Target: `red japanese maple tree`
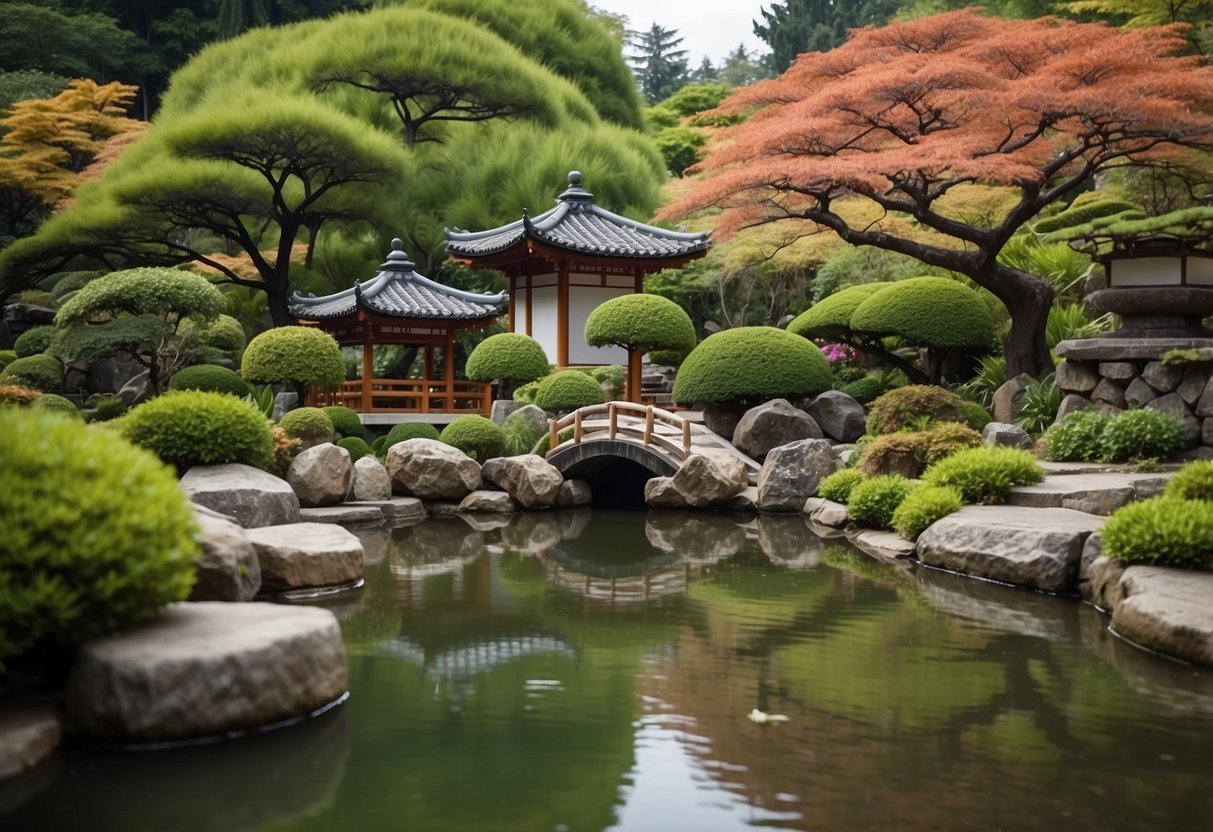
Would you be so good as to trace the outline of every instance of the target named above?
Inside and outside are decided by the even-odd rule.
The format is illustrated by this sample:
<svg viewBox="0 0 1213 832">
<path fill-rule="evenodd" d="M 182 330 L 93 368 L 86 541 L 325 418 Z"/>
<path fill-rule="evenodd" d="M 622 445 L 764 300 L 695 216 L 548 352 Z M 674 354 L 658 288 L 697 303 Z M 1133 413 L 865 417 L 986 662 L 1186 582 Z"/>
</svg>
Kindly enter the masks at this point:
<svg viewBox="0 0 1213 832">
<path fill-rule="evenodd" d="M 743 227 L 778 222 L 800 223 L 807 234 L 830 229 L 847 242 L 896 251 L 967 276 L 996 295 L 1010 311 L 1012 326 L 1005 343 L 1009 374 L 1038 374 L 1051 366 L 1043 330 L 1054 292 L 1046 281 L 999 263 L 996 257 L 1008 239 L 1050 203 L 1063 198 L 1110 164 L 1153 164 L 1184 148 L 1213 146 L 1213 70 L 1197 58 L 1177 55 L 1187 44 L 1175 26 L 1128 30 L 1052 19 L 1003 20 L 964 10 L 854 32 L 844 45 L 826 53 L 804 53 L 784 75 L 740 90 L 720 106 L 723 113 L 752 112 L 745 123 L 720 131 L 697 170 L 705 175 L 662 214 L 674 216 L 714 206 L 724 208 L 716 233 L 726 235 Z M 946 195 L 965 183 L 998 184 L 1017 194 L 1009 210 L 978 222 L 948 211 Z M 860 226 L 845 219 L 847 201 L 868 200 L 891 214 L 906 216 L 947 242 L 925 242 L 876 222 Z"/>
</svg>

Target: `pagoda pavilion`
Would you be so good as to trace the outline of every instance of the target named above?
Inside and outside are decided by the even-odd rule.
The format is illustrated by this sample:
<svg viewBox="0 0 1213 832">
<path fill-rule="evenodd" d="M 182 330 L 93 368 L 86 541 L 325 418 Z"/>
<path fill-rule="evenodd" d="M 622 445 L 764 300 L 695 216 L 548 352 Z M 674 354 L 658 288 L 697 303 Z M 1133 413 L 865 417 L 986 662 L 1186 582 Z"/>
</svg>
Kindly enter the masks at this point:
<svg viewBox="0 0 1213 832">
<path fill-rule="evenodd" d="M 506 299 L 506 294 L 476 294 L 443 285 L 416 272 L 403 247 L 402 239 L 392 240 L 392 249 L 376 276 L 337 293 L 321 297 L 293 293 L 288 309 L 305 325 L 313 325 L 332 335 L 340 345 L 362 347 L 362 378 L 346 382 L 336 391 L 314 391 L 310 397 L 312 406 L 343 405 L 363 414 L 489 414 L 492 393 L 488 384 L 454 380 L 453 342 L 458 331 L 483 329 L 494 323 Z M 402 345 L 424 350 L 423 376 L 418 379 L 373 378 L 373 345 Z M 435 349 L 442 350 L 443 378 L 434 379 Z"/>
<path fill-rule="evenodd" d="M 550 362 L 561 368 L 627 362 L 627 351 L 618 347 L 594 348 L 584 342 L 584 326 L 589 315 L 598 305 L 616 296 L 642 292 L 644 275 L 665 269 L 676 268 L 705 255 L 709 245 L 707 234 L 672 231 L 641 223 L 594 205 L 594 196 L 583 188 L 581 172 L 570 171 L 567 189 L 557 197 L 555 207 L 532 219 L 524 212 L 521 218 L 498 228 L 475 232 L 445 229 L 447 253 L 458 262 L 501 271 L 510 279 L 509 314 L 511 331 L 532 336 L 543 346 Z M 638 357 L 628 377 L 638 383 Z M 637 391 L 629 391 L 629 396 L 638 401 Z"/>
</svg>

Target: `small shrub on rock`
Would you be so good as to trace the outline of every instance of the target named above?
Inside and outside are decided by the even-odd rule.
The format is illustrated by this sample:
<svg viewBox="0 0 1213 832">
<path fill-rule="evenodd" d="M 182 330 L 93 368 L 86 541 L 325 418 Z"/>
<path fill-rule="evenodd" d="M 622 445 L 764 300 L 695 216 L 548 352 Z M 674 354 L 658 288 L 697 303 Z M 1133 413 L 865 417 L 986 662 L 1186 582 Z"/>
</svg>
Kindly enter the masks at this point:
<svg viewBox="0 0 1213 832">
<path fill-rule="evenodd" d="M 81 412 L 71 400 L 56 394 L 43 394 L 34 400 L 31 405 L 33 409 L 60 413 L 77 418 L 83 419 Z"/>
<path fill-rule="evenodd" d="M 504 439 L 501 428 L 490 420 L 482 416 L 469 414 L 457 418 L 444 428 L 440 435 L 440 441 L 459 449 L 472 459 L 481 462 L 503 455 Z"/>
<path fill-rule="evenodd" d="M 438 431 L 434 426 L 427 423 L 415 422 L 407 422 L 394 425 L 385 436 L 382 451 L 384 455 L 391 446 L 410 439 L 421 438 L 439 440 L 440 436 Z"/>
<path fill-rule="evenodd" d="M 1145 563 L 1192 569 L 1213 570 L 1213 501 L 1177 499 L 1168 495 L 1126 505 L 1114 512 L 1102 528 L 1103 550 L 1108 557 L 1126 560 L 1132 563 Z"/>
<path fill-rule="evenodd" d="M 910 428 L 924 421 L 966 423 L 966 419 L 961 409 L 962 398 L 944 388 L 927 385 L 908 385 L 884 393 L 871 404 L 867 419 L 867 433 L 879 435 Z"/>
<path fill-rule="evenodd" d="M 251 391 L 249 384 L 236 373 L 222 366 L 201 364 L 183 368 L 174 374 L 169 385 L 170 390 L 198 390 L 229 394 L 239 397 L 248 396 Z"/>
<path fill-rule="evenodd" d="M 364 456 L 370 455 L 374 455 L 372 448 L 362 437 L 356 436 L 347 436 L 337 441 L 336 445 L 345 449 L 350 455 L 351 462 L 355 462 Z"/>
<path fill-rule="evenodd" d="M 123 417 L 122 433 L 128 440 L 149 450 L 182 472 L 197 464 L 241 463 L 263 468 L 270 462 L 272 443 L 270 425 L 261 413 L 244 401 L 228 395 L 203 391 L 171 391 L 136 407 Z"/>
<path fill-rule="evenodd" d="M 358 414 L 351 409 L 341 406 L 331 406 L 323 408 L 323 412 L 328 416 L 337 434 L 344 438 L 353 437 L 365 439 L 365 429 Z"/>
<path fill-rule="evenodd" d="M 1132 409 L 1110 417 L 1104 426 L 1100 436 L 1101 457 L 1106 461 L 1113 462 L 1150 458 L 1169 459 L 1183 449 L 1185 442 L 1183 426 L 1179 419 L 1171 414 L 1148 409 Z"/>
<path fill-rule="evenodd" d="M 1193 500 L 1213 501 L 1213 461 L 1205 460 L 1186 464 L 1167 485 L 1164 492 L 1165 496 L 1178 499 Z"/>
<path fill-rule="evenodd" d="M 340 386 L 345 377 L 345 367 L 339 347 L 331 336 L 315 328 L 298 326 L 274 327 L 249 341 L 242 358 L 241 374 L 247 381 L 260 384 L 290 383 L 297 388 L 312 386 L 330 389 Z"/>
<path fill-rule="evenodd" d="M 534 403 L 543 410 L 550 412 L 568 411 L 587 406 L 604 403 L 601 385 L 586 374 L 576 370 L 565 370 L 546 377 L 539 382 Z"/>
<path fill-rule="evenodd" d="M 871 403 L 885 392 L 885 387 L 880 380 L 870 376 L 866 376 L 855 381 L 844 384 L 839 389 L 865 406 Z"/>
<path fill-rule="evenodd" d="M 0 458 L 4 459 L 5 476 L 21 486 L 0 489 L 0 635 L 0 670 L 8 661 L 39 657 L 47 650 L 59 650 L 134 624 L 167 604 L 185 599 L 194 581 L 194 560 L 198 553 L 192 509 L 178 487 L 175 477 L 151 454 L 134 447 L 109 431 L 90 429 L 77 422 L 37 411 L 0 407 Z"/>
<path fill-rule="evenodd" d="M 852 490 L 847 505 L 847 513 L 849 518 L 865 525 L 881 528 L 889 528 L 895 511 L 915 488 L 914 483 L 898 475 L 885 475 L 865 479 L 857 484 Z"/>
<path fill-rule="evenodd" d="M 285 413 L 278 422 L 287 435 L 313 444 L 332 440 L 335 431 L 332 421 L 324 411 L 318 408 L 310 407 L 300 407 Z"/>
<path fill-rule="evenodd" d="M 45 392 L 62 392 L 64 381 L 63 365 L 56 357 L 46 354 L 38 354 L 27 357 L 18 358 L 9 364 L 0 376 L 0 383 L 31 388 Z"/>
<path fill-rule="evenodd" d="M 803 338 L 773 327 L 740 327 L 715 333 L 699 344 L 684 360 L 675 379 L 672 398 L 679 403 L 703 402 L 750 407 L 778 397 L 794 401 L 832 389 L 832 377 L 829 363 L 817 346 Z"/>
<path fill-rule="evenodd" d="M 962 494 L 958 489 L 948 486 L 924 485 L 914 490 L 894 511 L 891 522 L 892 528 L 903 537 L 914 541 L 925 529 L 938 520 L 960 509 L 964 503 Z"/>
<path fill-rule="evenodd" d="M 54 326 L 46 325 L 31 328 L 18 337 L 14 342 L 13 349 L 18 358 L 28 357 L 44 353 L 48 350 L 55 331 Z"/>
<path fill-rule="evenodd" d="M 1084 409 L 1072 413 L 1050 427 L 1042 436 L 1045 458 L 1052 461 L 1093 461 L 1101 456 L 1100 438 L 1104 428 L 1110 417 L 1091 409 Z"/>
<path fill-rule="evenodd" d="M 920 431 L 902 431 L 881 435 L 864 444 L 857 467 L 868 475 L 886 473 L 899 462 L 898 457 L 911 456 L 919 467 L 927 466 L 960 450 L 979 447 L 983 444 L 981 434 L 966 425 L 950 422 L 942 422 Z"/>
<path fill-rule="evenodd" d="M 822 480 L 818 488 L 817 497 L 841 503 L 847 503 L 852 491 L 865 477 L 863 473 L 856 469 L 850 468 L 845 468 L 832 473 Z"/>
<path fill-rule="evenodd" d="M 958 489 L 967 503 L 993 504 L 1004 502 L 1011 488 L 1039 483 L 1043 478 L 1043 471 L 1033 455 L 1027 451 L 1005 447 L 983 446 L 959 451 L 938 461 L 928 469 L 923 478 L 928 485 L 952 486 Z"/>
</svg>

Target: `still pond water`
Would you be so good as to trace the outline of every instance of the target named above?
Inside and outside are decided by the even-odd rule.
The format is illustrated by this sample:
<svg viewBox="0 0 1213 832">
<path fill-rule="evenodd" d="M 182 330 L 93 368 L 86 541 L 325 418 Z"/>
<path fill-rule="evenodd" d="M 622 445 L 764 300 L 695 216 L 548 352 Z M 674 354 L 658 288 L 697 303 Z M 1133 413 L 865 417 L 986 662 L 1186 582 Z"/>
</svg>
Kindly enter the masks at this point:
<svg viewBox="0 0 1213 832">
<path fill-rule="evenodd" d="M 459 832 L 790 829 L 801 830 L 1213 830 L 1213 674 L 1147 655 L 1115 640 L 1098 611 L 1078 603 L 923 570 L 917 573 L 877 564 L 837 541 L 818 540 L 799 517 L 765 517 L 744 527 L 727 518 L 581 510 L 516 516 L 508 525 L 474 529 L 457 517 L 362 533 L 369 557 L 366 588 L 325 602 L 342 620 L 351 663 L 349 703 L 302 725 L 211 746 L 153 752 L 71 748 L 36 775 L 0 790 L 0 830 L 223 830 L 455 830 Z M 789 717 L 780 724 L 755 724 L 746 717 L 755 708 Z"/>
</svg>

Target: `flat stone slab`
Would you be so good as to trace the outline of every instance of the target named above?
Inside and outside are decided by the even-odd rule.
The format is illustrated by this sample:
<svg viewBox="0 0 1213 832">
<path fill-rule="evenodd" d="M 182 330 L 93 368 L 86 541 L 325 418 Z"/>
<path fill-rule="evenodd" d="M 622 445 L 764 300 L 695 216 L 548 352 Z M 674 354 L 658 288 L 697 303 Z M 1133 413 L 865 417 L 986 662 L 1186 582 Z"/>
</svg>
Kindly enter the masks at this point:
<svg viewBox="0 0 1213 832">
<path fill-rule="evenodd" d="M 306 522 L 329 523 L 345 526 L 382 524 L 385 520 L 385 513 L 381 507 L 373 505 L 349 504 L 335 506 L 308 508 L 301 508 L 300 513 L 301 521 Z"/>
<path fill-rule="evenodd" d="M 60 725 L 51 708 L 46 705 L 0 709 L 0 780 L 20 774 L 32 768 L 52 753 L 58 747 L 61 737 Z"/>
<path fill-rule="evenodd" d="M 931 525 L 917 539 L 917 555 L 920 562 L 961 573 L 1050 592 L 1064 592 L 1076 589 L 1082 548 L 1087 537 L 1102 527 L 1105 518 L 1064 508 L 1027 508 L 1015 506 L 967 506 Z"/>
<path fill-rule="evenodd" d="M 818 497 L 809 497 L 806 502 L 802 511 L 814 522 L 825 526 L 838 527 L 844 526 L 848 523 L 847 508 L 845 504 Z"/>
<path fill-rule="evenodd" d="M 299 500 L 287 481 L 243 463 L 192 467 L 180 480 L 180 486 L 191 501 L 233 518 L 241 527 L 248 528 L 299 522 Z"/>
<path fill-rule="evenodd" d="M 849 541 L 859 549 L 879 559 L 887 559 L 894 560 L 912 557 L 916 548 L 915 543 L 904 538 L 894 532 L 874 529 L 863 529 L 847 536 Z"/>
<path fill-rule="evenodd" d="M 1213 339 L 1203 338 L 1095 338 L 1066 340 L 1057 344 L 1054 351 L 1059 358 L 1098 361 L 1114 361 L 1159 359 L 1167 352 L 1174 349 L 1186 349 L 1211 350 L 1208 354 L 1213 355 Z"/>
<path fill-rule="evenodd" d="M 347 664 L 340 628 L 332 612 L 316 607 L 260 603 L 234 604 L 203 602 L 172 605 L 163 615 L 126 633 L 89 642 L 80 649 L 67 683 L 67 713 L 73 725 L 88 738 L 116 742 L 163 742 L 213 736 L 259 727 L 311 713 L 343 696 L 347 687 Z"/>
<path fill-rule="evenodd" d="M 1119 582 L 1123 596 L 1113 610 L 1111 627 L 1119 634 L 1139 645 L 1184 660 L 1213 666 L 1213 574 L 1209 573 L 1150 566 L 1129 566 Z"/>
<path fill-rule="evenodd" d="M 417 522 L 426 518 L 427 514 L 425 507 L 420 499 L 411 497 L 397 497 L 382 501 L 353 501 L 345 503 L 345 507 L 375 507 L 379 509 L 388 523 L 404 523 Z"/>
<path fill-rule="evenodd" d="M 1129 502 L 1153 496 L 1161 492 L 1173 474 L 1169 473 L 1152 474 L 1100 472 L 1096 473 L 1077 473 L 1046 477 L 1043 482 L 1035 485 L 1012 488 L 1006 503 L 1015 506 L 1042 508 L 1065 508 L 1105 516 Z"/>
<path fill-rule="evenodd" d="M 248 530 L 248 537 L 257 551 L 262 573 L 262 591 L 275 592 L 344 584 L 361 579 L 363 572 L 363 545 L 354 534 L 337 525 L 311 522 L 275 526 Z"/>
</svg>

